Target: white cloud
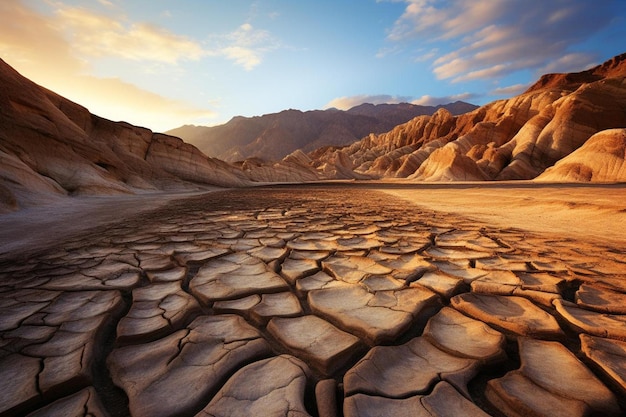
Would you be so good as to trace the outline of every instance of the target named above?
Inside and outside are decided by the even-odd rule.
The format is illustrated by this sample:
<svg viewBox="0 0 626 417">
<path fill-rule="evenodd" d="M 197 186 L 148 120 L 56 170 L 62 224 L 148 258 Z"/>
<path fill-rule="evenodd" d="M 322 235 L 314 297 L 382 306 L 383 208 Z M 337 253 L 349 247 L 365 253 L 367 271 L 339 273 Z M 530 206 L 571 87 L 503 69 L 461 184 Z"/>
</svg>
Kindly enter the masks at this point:
<svg viewBox="0 0 626 417">
<path fill-rule="evenodd" d="M 566 72 L 577 72 L 588 68 L 598 64 L 597 62 L 590 61 L 588 56 L 586 54 L 576 53 L 570 53 L 547 63 L 548 64 L 540 69 L 541 73 Z"/>
<path fill-rule="evenodd" d="M 479 97 L 473 93 L 466 92 L 460 94 L 448 96 L 440 96 L 436 97 L 428 95 L 425 95 L 419 98 L 412 100 L 411 104 L 426 106 L 434 106 L 452 103 L 458 101 L 469 101 L 473 99 Z"/>
<path fill-rule="evenodd" d="M 280 47 L 279 42 L 274 39 L 268 31 L 264 30 L 256 29 L 249 23 L 244 23 L 234 31 L 228 34 L 219 36 L 214 36 L 211 42 L 213 45 L 208 53 L 214 56 L 223 56 L 238 65 L 249 71 L 261 64 L 265 54 Z"/>
<path fill-rule="evenodd" d="M 359 95 L 347 97 L 340 97 L 332 100 L 323 107 L 326 108 L 335 108 L 341 110 L 346 110 L 365 103 L 376 104 L 389 104 L 408 103 L 426 106 L 434 106 L 442 104 L 446 104 L 457 101 L 465 101 L 475 99 L 477 95 L 468 92 L 450 96 L 435 97 L 427 95 L 417 98 L 405 96 L 377 95 Z"/>
<path fill-rule="evenodd" d="M 182 60 L 198 60 L 206 53 L 199 43 L 156 26 L 145 23 L 136 23 L 124 24 L 124 18 L 115 18 L 92 12 L 83 8 L 67 7 L 61 6 L 56 12 L 59 27 L 66 35 L 73 46 L 83 55 L 94 57 L 120 57 L 126 59 L 141 61 L 153 61 L 174 64 Z"/>
<path fill-rule="evenodd" d="M 90 75 L 90 67 L 87 61 L 76 55 L 77 49 L 72 47 L 66 38 L 66 34 L 57 22 L 52 23 L 48 18 L 23 5 L 19 0 L 2 0 L 0 4 L 0 55 L 6 62 L 28 78 L 88 108 L 97 115 L 114 120 L 125 120 L 134 124 L 138 124 L 157 130 L 164 130 L 193 121 L 206 122 L 216 115 L 211 110 L 173 99 L 143 89 L 117 78 L 103 78 Z M 84 24 L 95 25 L 102 24 L 106 28 L 111 28 L 111 22 L 93 15 L 93 20 Z"/>
<path fill-rule="evenodd" d="M 499 87 L 489 92 L 489 95 L 498 96 L 513 96 L 518 95 L 525 91 L 530 86 L 527 84 L 516 84 L 509 86 L 503 87 Z"/>
<path fill-rule="evenodd" d="M 365 103 L 374 104 L 395 104 L 404 102 L 408 102 L 412 99 L 410 97 L 383 95 L 355 95 L 357 96 L 343 97 L 339 97 L 332 100 L 323 107 L 326 108 L 335 108 L 341 110 L 347 110 L 351 108 Z"/>
<path fill-rule="evenodd" d="M 404 0 L 406 4 L 405 11 L 395 23 L 389 34 L 389 39 L 398 42 L 430 44 L 439 49 L 430 59 L 434 58 L 433 71 L 438 79 L 450 79 L 455 82 L 503 77 L 516 71 L 529 69 L 537 71 L 550 70 L 562 72 L 584 68 L 595 62 L 596 58 L 593 53 L 570 53 L 570 47 L 587 39 L 593 34 L 606 27 L 612 19 L 611 6 L 613 2 L 561 1 L 535 2 L 531 5 L 525 0 L 494 0 L 486 1 L 464 0 Z"/>
<path fill-rule="evenodd" d="M 212 36 L 206 46 L 197 41 L 171 32 L 161 27 L 142 22 L 130 22 L 122 16 L 110 16 L 93 12 L 81 7 L 67 7 L 60 4 L 56 11 L 57 24 L 72 45 L 84 57 L 117 57 L 130 60 L 158 62 L 173 65 L 186 60 L 198 60 L 206 56 L 223 57 L 231 61 L 249 71 L 261 64 L 266 53 L 278 48 L 279 44 L 268 31 L 254 28 L 249 22 L 243 24 L 230 33 Z"/>
</svg>

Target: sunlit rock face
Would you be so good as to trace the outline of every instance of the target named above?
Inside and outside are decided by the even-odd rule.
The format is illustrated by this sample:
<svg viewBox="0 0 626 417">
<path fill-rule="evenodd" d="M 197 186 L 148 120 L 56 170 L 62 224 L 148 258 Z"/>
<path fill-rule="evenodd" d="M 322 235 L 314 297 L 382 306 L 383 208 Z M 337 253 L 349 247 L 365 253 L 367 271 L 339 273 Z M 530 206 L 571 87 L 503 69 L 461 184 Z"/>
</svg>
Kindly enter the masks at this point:
<svg viewBox="0 0 626 417">
<path fill-rule="evenodd" d="M 85 108 L 35 84 L 20 75 L 4 62 L 0 61 L 0 159 L 0 179 L 1 211 L 13 210 L 68 195 L 118 194 L 173 189 L 191 189 L 209 185 L 232 186 L 248 184 L 249 180 L 238 170 L 222 162 L 208 158 L 197 149 L 175 137 L 154 133 L 147 129 L 120 122 L 116 123 L 93 115 Z"/>
<path fill-rule="evenodd" d="M 363 104 L 344 111 L 332 108 L 324 111 L 317 110 L 304 112 L 292 109 L 256 117 L 235 117 L 225 124 L 212 127 L 187 125 L 166 132 L 182 138 L 187 142 L 192 143 L 208 155 L 230 162 L 235 162 L 251 159 L 258 159 L 268 161 L 279 161 L 298 149 L 307 152 L 323 147 L 348 145 L 371 133 L 380 133 L 385 132 L 420 115 L 430 115 L 442 107 L 457 115 L 472 110 L 478 106 L 459 101 L 441 106 L 423 106 L 406 103 L 373 105 Z"/>
<path fill-rule="evenodd" d="M 551 181 L 596 181 L 600 182 L 621 181 L 626 181 L 626 129 L 607 129 L 593 135 L 585 144 L 550 168 L 537 178 L 538 180 Z"/>
<path fill-rule="evenodd" d="M 574 74 L 550 74 L 543 77 L 524 93 L 511 99 L 495 101 L 471 112 L 454 116 L 442 108 L 431 116 L 420 116 L 383 134 L 372 134 L 349 146 L 317 151 L 311 154 L 314 158 L 313 165 L 326 175 L 352 177 L 386 178 L 395 177 L 426 181 L 500 180 L 533 179 L 581 147 L 595 134 L 602 130 L 626 127 L 626 54 L 622 54 L 593 69 Z M 611 160 L 611 168 L 591 176 L 607 159 L 594 141 L 593 151 L 585 154 L 587 160 L 584 169 L 580 164 L 581 154 L 575 164 L 579 165 L 580 175 L 570 162 L 569 173 L 553 174 L 553 179 L 584 181 L 621 181 L 620 160 Z"/>
</svg>

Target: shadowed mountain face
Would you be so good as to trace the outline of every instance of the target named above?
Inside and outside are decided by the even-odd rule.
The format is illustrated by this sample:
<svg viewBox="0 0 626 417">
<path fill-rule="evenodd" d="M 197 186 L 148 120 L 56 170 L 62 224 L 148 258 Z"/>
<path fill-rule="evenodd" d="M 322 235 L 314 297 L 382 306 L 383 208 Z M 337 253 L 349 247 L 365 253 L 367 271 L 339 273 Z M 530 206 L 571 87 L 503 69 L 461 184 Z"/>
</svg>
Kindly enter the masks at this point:
<svg viewBox="0 0 626 417">
<path fill-rule="evenodd" d="M 277 161 L 297 150 L 308 152 L 324 146 L 339 146 L 348 145 L 371 133 L 380 133 L 385 132 L 420 115 L 431 115 L 440 108 L 445 108 L 453 114 L 459 114 L 474 110 L 477 106 L 462 102 L 458 102 L 440 106 L 422 106 L 405 103 L 376 105 L 364 104 L 343 112 L 336 109 L 309 111 L 287 110 L 277 113 L 252 118 L 236 117 L 224 125 L 212 127 L 196 126 L 184 126 L 167 132 L 195 145 L 206 154 L 231 162 L 254 158 L 269 161 Z"/>
<path fill-rule="evenodd" d="M 0 59 L 0 202 L 0 212 L 16 209 L 54 199 L 66 195 L 131 193 L 162 190 L 184 189 L 188 190 L 201 188 L 208 185 L 227 186 L 243 185 L 249 182 L 241 171 L 221 161 L 206 157 L 196 148 L 175 137 L 157 133 L 125 123 L 115 123 L 91 114 L 87 109 L 33 83 L 19 74 Z"/>
<path fill-rule="evenodd" d="M 626 137 L 626 54 L 622 54 L 597 67 L 578 73 L 545 75 L 522 95 L 506 100 L 495 101 L 471 112 L 456 116 L 442 108 L 431 116 L 420 116 L 383 134 L 372 134 L 349 146 L 321 148 L 311 153 L 312 165 L 329 178 L 408 178 L 425 181 L 500 180 L 534 179 L 561 160 L 560 164 L 540 178 L 558 181 L 626 181 L 625 157 Z M 583 146 L 593 135 L 595 140 L 587 146 Z M 571 161 L 563 160 L 575 151 Z"/>
</svg>

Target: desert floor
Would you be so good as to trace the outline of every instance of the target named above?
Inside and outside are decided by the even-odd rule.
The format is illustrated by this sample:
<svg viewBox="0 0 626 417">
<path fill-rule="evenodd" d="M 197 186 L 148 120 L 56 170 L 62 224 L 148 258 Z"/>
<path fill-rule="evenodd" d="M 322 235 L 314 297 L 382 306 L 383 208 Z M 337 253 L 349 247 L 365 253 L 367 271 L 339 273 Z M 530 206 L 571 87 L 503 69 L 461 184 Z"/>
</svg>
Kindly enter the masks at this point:
<svg viewBox="0 0 626 417">
<path fill-rule="evenodd" d="M 74 198 L 0 217 L 0 415 L 216 416 L 237 415 L 351 416 L 424 414 L 439 416 L 623 415 L 626 411 L 626 319 L 626 186 L 513 183 L 424 184 L 339 182 L 331 184 L 287 185 L 206 193 Z"/>
<path fill-rule="evenodd" d="M 584 241 L 626 243 L 626 230 L 618 226 L 626 224 L 626 184 L 559 184 L 523 182 L 492 183 L 471 183 L 452 185 L 431 184 L 431 185 L 404 186 L 383 190 L 418 205 L 434 210 L 462 215 L 490 225 L 506 228 L 517 228 L 548 235 L 575 237 Z"/>
</svg>

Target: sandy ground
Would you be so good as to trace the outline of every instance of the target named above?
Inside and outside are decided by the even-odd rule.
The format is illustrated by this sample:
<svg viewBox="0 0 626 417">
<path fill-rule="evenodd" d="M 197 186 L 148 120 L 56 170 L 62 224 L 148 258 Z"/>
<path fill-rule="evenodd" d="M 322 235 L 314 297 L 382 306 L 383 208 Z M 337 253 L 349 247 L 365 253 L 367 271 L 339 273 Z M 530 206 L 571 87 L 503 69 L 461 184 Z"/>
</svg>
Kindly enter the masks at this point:
<svg viewBox="0 0 626 417">
<path fill-rule="evenodd" d="M 421 206 L 438 211 L 462 215 L 486 224 L 532 231 L 547 235 L 567 236 L 574 237 L 583 241 L 618 244 L 626 244 L 626 184 L 616 185 L 558 184 L 523 183 L 518 182 L 500 183 L 413 184 L 401 183 L 359 183 L 349 182 L 332 184 L 339 189 L 343 187 L 354 187 L 385 192 Z M 50 204 L 0 216 L 0 256 L 23 251 L 29 252 L 42 248 L 53 246 L 56 242 L 74 235 L 86 233 L 92 227 L 115 223 L 149 210 L 154 210 L 173 200 L 195 195 L 190 193 L 103 197 L 77 197 Z M 328 183 L 309 186 L 314 194 L 316 186 L 328 187 Z"/>
<path fill-rule="evenodd" d="M 150 194 L 115 196 L 89 197 L 85 196 L 66 198 L 50 204 L 29 208 L 0 216 L 0 258 L 4 255 L 22 251 L 29 252 L 53 246 L 57 242 L 81 234 L 87 233 L 91 228 L 124 221 L 129 217 L 139 215 L 143 212 L 159 208 L 171 201 L 197 194 L 198 193 L 155 193 Z"/>
<path fill-rule="evenodd" d="M 510 182 L 506 183 L 475 183 L 446 185 L 440 184 L 419 184 L 408 187 L 403 185 L 380 187 L 383 191 L 421 206 L 440 211 L 459 214 L 492 225 L 517 228 L 547 235 L 552 235 L 573 237 L 584 241 L 626 244 L 626 184 L 605 185 L 520 183 Z"/>
</svg>

